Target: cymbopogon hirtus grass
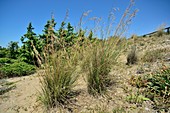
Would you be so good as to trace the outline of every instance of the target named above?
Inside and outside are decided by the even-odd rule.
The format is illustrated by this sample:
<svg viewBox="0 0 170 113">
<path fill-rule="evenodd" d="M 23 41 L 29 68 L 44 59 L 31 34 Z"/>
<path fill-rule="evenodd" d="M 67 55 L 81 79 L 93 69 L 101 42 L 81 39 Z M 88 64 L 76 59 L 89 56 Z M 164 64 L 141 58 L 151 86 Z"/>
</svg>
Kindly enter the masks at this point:
<svg viewBox="0 0 170 113">
<path fill-rule="evenodd" d="M 104 39 L 100 40 L 100 39 L 93 43 L 89 45 L 90 46 L 85 49 L 87 49 L 85 54 L 87 55 L 85 62 L 83 66 L 85 66 L 82 68 L 87 68 L 88 72 L 87 79 L 88 84 L 87 85 L 88 90 L 89 94 L 95 95 L 98 94 L 102 94 L 106 92 L 107 87 L 110 83 L 111 80 L 109 76 L 109 72 L 111 71 L 112 65 L 114 65 L 117 59 L 122 52 L 123 48 L 126 44 L 126 39 L 121 38 L 126 31 L 128 27 L 128 26 L 131 22 L 132 18 L 135 17 L 137 10 L 133 10 L 132 8 L 134 5 L 134 0 L 131 0 L 130 3 L 126 9 L 115 30 L 113 37 L 109 38 L 111 31 L 113 22 L 115 18 L 114 17 L 114 16 L 109 17 L 109 21 L 110 23 L 107 28 L 106 30 L 101 29 L 100 34 L 101 32 L 101 37 Z M 103 35 L 105 34 L 106 36 Z"/>
<path fill-rule="evenodd" d="M 109 75 L 109 73 L 111 70 L 111 69 L 119 55 L 122 51 L 125 44 L 126 44 L 124 40 L 118 38 L 116 39 L 111 39 L 107 40 L 97 41 L 88 47 L 87 46 L 86 55 L 85 64 L 83 64 L 84 67 L 82 68 L 86 68 L 87 72 L 87 87 L 89 94 L 95 95 L 98 94 L 102 94 L 106 92 L 107 88 L 110 84 L 111 83 L 111 79 Z"/>
<path fill-rule="evenodd" d="M 69 99 L 73 97 L 74 96 L 73 93 L 72 89 L 77 78 L 76 69 L 76 65 L 74 65 L 75 56 L 73 55 L 71 58 L 68 54 L 68 52 L 62 51 L 58 51 L 58 52 L 49 59 L 51 60 L 47 60 L 47 61 L 45 65 L 45 75 L 42 75 L 41 84 L 41 89 L 42 91 L 40 95 L 40 99 L 41 101 L 47 109 L 62 105 L 69 103 Z"/>
</svg>

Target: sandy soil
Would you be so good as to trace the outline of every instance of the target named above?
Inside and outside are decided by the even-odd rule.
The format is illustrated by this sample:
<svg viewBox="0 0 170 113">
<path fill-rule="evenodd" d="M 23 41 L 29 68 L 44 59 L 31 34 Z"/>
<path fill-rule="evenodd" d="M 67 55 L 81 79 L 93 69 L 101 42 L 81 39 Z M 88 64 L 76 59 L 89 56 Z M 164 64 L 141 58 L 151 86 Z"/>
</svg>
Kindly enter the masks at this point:
<svg viewBox="0 0 170 113">
<path fill-rule="evenodd" d="M 37 102 L 38 92 L 40 88 L 39 79 L 38 75 L 37 74 L 33 74 L 33 75 L 21 77 L 18 77 L 6 79 L 7 82 L 15 82 L 13 83 L 17 86 L 15 88 L 8 92 L 2 95 L 0 95 L 0 113 L 28 113 L 41 112 L 41 109 L 39 105 L 39 102 Z"/>
</svg>

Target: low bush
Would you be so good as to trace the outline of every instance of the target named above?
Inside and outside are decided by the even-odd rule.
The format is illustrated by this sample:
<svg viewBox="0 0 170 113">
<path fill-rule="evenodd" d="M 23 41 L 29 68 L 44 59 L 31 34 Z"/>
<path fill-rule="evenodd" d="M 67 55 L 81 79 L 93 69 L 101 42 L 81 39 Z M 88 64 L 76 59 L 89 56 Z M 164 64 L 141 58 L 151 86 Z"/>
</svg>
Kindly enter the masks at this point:
<svg viewBox="0 0 170 113">
<path fill-rule="evenodd" d="M 166 33 L 161 29 L 157 31 L 156 35 L 157 37 L 161 37 Z"/>
<path fill-rule="evenodd" d="M 131 76 L 130 81 L 129 79 L 129 84 L 138 88 L 146 87 L 147 85 L 147 79 L 143 77 L 139 76 Z"/>
<path fill-rule="evenodd" d="M 155 105 L 156 108 L 159 109 L 166 109 L 170 107 L 170 68 L 166 68 L 168 69 L 163 69 L 159 72 L 157 72 L 154 74 L 150 75 L 150 77 L 148 79 L 148 83 L 146 93 L 147 97 L 154 101 Z"/>
<path fill-rule="evenodd" d="M 158 111 L 163 109 L 166 110 L 169 108 L 170 108 L 170 68 L 164 67 L 161 71 L 151 74 L 143 76 L 144 77 L 136 77 L 132 76 L 130 80 L 130 84 L 133 86 L 135 86 L 139 88 L 145 88 L 144 92 L 143 93 L 145 96 L 146 97 L 153 101 L 154 103 L 154 108 L 158 110 Z"/>
<path fill-rule="evenodd" d="M 139 93 L 138 91 L 136 94 L 133 94 L 133 93 L 129 95 L 126 97 L 126 101 L 127 101 L 130 103 L 140 104 L 139 105 L 141 104 L 145 101 L 147 101 L 151 99 L 147 98 Z"/>
<path fill-rule="evenodd" d="M 0 62 L 1 64 L 6 63 L 11 63 L 11 59 L 9 58 L 0 58 Z"/>
<path fill-rule="evenodd" d="M 127 65 L 131 64 L 135 64 L 137 61 L 136 48 L 137 47 L 133 46 L 131 51 L 130 52 L 127 57 L 127 64 L 126 62 Z"/>
<path fill-rule="evenodd" d="M 152 51 L 146 51 L 145 55 L 143 57 L 143 61 L 146 62 L 154 62 L 158 59 L 160 59 L 161 55 L 159 52 L 159 51 L 154 50 Z"/>
<path fill-rule="evenodd" d="M 0 66 L 7 64 L 13 63 L 17 61 L 16 60 L 8 58 L 0 58 Z"/>
<path fill-rule="evenodd" d="M 156 49 L 151 51 L 150 50 L 145 52 L 145 53 L 142 59 L 144 62 L 155 62 L 159 59 L 162 59 L 164 54 L 165 53 L 169 52 L 169 48 L 158 48 L 160 49 Z"/>
<path fill-rule="evenodd" d="M 30 65 L 24 62 L 16 62 L 12 64 L 10 64 L 4 65 L 4 66 L 0 68 L 0 76 L 1 78 L 5 77 L 9 77 L 22 76 L 31 74 L 35 72 L 35 67 L 32 65 Z"/>
</svg>

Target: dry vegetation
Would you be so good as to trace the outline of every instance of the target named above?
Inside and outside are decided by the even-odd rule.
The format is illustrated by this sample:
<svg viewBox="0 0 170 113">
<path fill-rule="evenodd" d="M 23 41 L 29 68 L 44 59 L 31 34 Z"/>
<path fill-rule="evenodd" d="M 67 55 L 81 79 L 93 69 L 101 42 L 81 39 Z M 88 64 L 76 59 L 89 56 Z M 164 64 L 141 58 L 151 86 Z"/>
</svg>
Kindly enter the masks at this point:
<svg viewBox="0 0 170 113">
<path fill-rule="evenodd" d="M 133 0 L 122 17 L 113 37 L 101 40 L 93 39 L 91 35 L 87 38 L 81 34 L 81 30 L 80 30 L 78 39 L 72 44 L 67 44 L 63 43 L 62 38 L 56 40 L 62 49 L 55 51 L 52 47 L 48 45 L 44 52 L 45 62 L 42 69 L 38 70 L 38 73 L 30 76 L 6 79 L 8 81 L 4 82 L 1 78 L 1 88 L 5 85 L 11 86 L 15 85 L 16 86 L 9 91 L 7 91 L 0 95 L 0 108 L 2 112 L 49 112 L 53 113 L 57 112 L 90 113 L 124 113 L 128 112 L 133 113 L 141 113 L 166 112 L 170 112 L 170 62 L 170 35 L 166 35 L 147 37 L 139 37 L 134 35 L 131 39 L 120 38 L 124 32 L 126 32 L 124 28 L 128 25 L 132 18 L 135 16 L 136 10 L 130 14 L 128 13 L 133 5 Z M 110 29 L 113 28 L 108 27 L 106 35 L 109 36 Z M 51 53 L 45 51 L 50 49 L 47 47 L 51 47 Z M 129 14 L 127 19 L 127 14 Z"/>
<path fill-rule="evenodd" d="M 169 104 L 169 87 L 167 86 L 169 83 L 169 59 L 170 51 L 169 53 L 170 35 L 165 35 L 161 37 L 151 37 L 139 38 L 135 39 L 135 44 L 133 39 L 124 40 L 122 43 L 128 43 L 127 48 L 122 51 L 117 53 L 114 51 L 115 54 L 107 53 L 107 51 L 104 57 L 100 52 L 104 49 L 102 43 L 95 43 L 90 46 L 82 47 L 84 51 L 80 51 L 81 55 L 77 52 L 70 52 L 70 58 L 66 52 L 61 51 L 57 54 L 50 58 L 51 60 L 44 66 L 46 71 L 39 71 L 39 73 L 31 76 L 26 77 L 22 77 L 7 79 L 8 83 L 0 83 L 10 86 L 15 86 L 12 90 L 1 95 L 1 102 L 0 107 L 3 112 L 40 112 L 44 111 L 57 112 L 115 112 L 113 113 L 122 112 L 148 112 L 152 113 L 158 111 L 164 112 L 168 112 Z M 126 65 L 127 61 L 127 57 L 131 49 L 134 44 L 136 45 L 136 55 L 138 58 L 137 62 L 133 64 Z M 154 86 L 157 87 L 161 87 L 160 94 L 155 90 L 155 97 L 153 92 L 149 94 L 150 88 L 155 88 L 148 84 L 152 83 L 153 79 L 158 80 L 163 82 L 162 86 Z M 152 63 L 150 60 L 146 60 L 146 55 L 148 59 L 154 51 L 160 51 L 154 55 L 161 54 L 160 57 L 152 57 Z M 46 110 L 38 100 L 37 102 L 37 96 L 43 103 L 47 108 Z M 97 46 L 102 48 L 98 50 L 98 49 L 93 45 L 102 44 Z M 43 77 L 40 77 L 41 85 L 39 83 L 38 74 L 39 75 Z M 74 50 L 80 46 L 73 46 Z M 124 47 L 115 46 L 119 49 Z M 110 59 L 113 58 L 113 63 L 112 60 L 107 60 L 106 58 Z M 115 57 L 118 60 L 115 63 Z M 40 88 L 44 88 L 41 90 L 44 92 L 41 92 Z M 26 91 L 29 94 L 25 94 Z M 59 56 L 62 54 L 63 57 Z M 150 75 L 152 77 L 150 80 Z M 162 75 L 164 77 L 161 79 Z M 144 45 L 139 44 L 143 43 Z M 147 90 L 147 93 L 144 91 Z M 41 93 L 41 96 L 38 94 Z M 39 93 L 36 91 L 40 91 Z M 95 54 L 93 53 L 98 52 Z"/>
</svg>

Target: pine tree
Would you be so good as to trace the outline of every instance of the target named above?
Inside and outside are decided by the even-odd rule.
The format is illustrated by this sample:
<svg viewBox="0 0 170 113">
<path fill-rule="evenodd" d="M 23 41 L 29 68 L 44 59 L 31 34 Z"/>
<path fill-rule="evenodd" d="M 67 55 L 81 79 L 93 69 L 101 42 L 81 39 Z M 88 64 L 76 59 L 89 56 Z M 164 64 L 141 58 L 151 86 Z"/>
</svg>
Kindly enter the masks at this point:
<svg viewBox="0 0 170 113">
<path fill-rule="evenodd" d="M 74 44 L 74 39 L 78 36 L 76 35 L 78 34 L 74 33 L 74 29 L 73 26 L 70 25 L 72 24 L 68 23 L 67 28 L 67 34 L 65 38 L 66 43 L 70 43 L 68 44 L 70 45 Z"/>
<path fill-rule="evenodd" d="M 66 23 L 63 21 L 61 24 L 61 25 L 58 31 L 58 38 L 59 38 L 62 39 L 60 38 L 65 38 L 67 34 L 65 28 Z"/>
<path fill-rule="evenodd" d="M 18 55 L 18 48 L 19 50 L 18 42 L 14 42 L 12 41 L 8 44 L 9 56 L 11 58 L 16 59 Z"/>
<path fill-rule="evenodd" d="M 21 56 L 20 56 L 22 59 L 24 61 L 31 64 L 36 64 L 37 66 L 41 66 L 42 62 L 42 57 L 41 59 L 40 52 L 42 51 L 41 44 L 37 36 L 36 37 L 36 33 L 33 32 L 34 28 L 33 28 L 31 23 L 30 22 L 27 28 L 27 32 L 28 33 L 24 34 L 25 35 L 21 37 L 21 41 L 23 44 L 23 45 L 20 50 Z"/>
<path fill-rule="evenodd" d="M 92 40 L 93 34 L 92 30 L 91 30 L 88 37 L 89 40 Z"/>
</svg>

